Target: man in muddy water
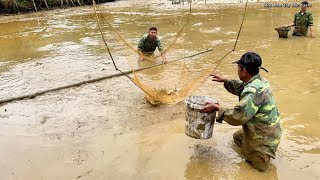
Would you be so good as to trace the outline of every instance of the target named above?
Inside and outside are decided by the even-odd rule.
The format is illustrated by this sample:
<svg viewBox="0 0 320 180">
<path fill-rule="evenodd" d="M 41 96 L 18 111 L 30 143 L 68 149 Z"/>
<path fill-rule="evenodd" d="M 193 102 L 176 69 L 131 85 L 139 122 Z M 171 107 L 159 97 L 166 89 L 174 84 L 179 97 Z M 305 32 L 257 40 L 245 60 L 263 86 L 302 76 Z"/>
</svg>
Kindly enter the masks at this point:
<svg viewBox="0 0 320 180">
<path fill-rule="evenodd" d="M 242 125 L 242 129 L 235 132 L 233 136 L 235 144 L 241 148 L 241 153 L 249 164 L 259 171 L 265 171 L 269 169 L 270 165 L 270 158 L 275 158 L 275 154 L 280 141 L 282 130 L 280 126 L 280 119 L 278 110 L 268 81 L 260 76 L 259 71 L 261 69 L 268 71 L 261 67 L 262 63 L 261 57 L 257 54 L 253 52 L 246 52 L 238 61 L 232 62 L 238 64 L 238 75 L 241 81 L 237 80 L 230 80 L 218 75 L 210 75 L 213 76 L 212 81 L 223 82 L 226 90 L 235 95 L 239 96 L 239 103 L 232 108 L 226 108 L 221 105 L 212 103 L 207 103 L 201 112 L 207 112 L 218 111 L 218 117 L 216 121 L 219 122 L 225 121 L 231 125 L 238 126 Z"/>
<path fill-rule="evenodd" d="M 292 24 L 286 25 L 287 27 L 290 26 L 295 26 L 295 27 L 292 34 L 294 36 L 306 36 L 308 32 L 308 27 L 310 30 L 310 35 L 311 37 L 315 37 L 312 27 L 313 27 L 313 17 L 311 12 L 309 11 L 307 11 L 307 6 L 308 8 L 309 4 L 307 1 L 303 1 L 301 4 L 301 10 L 294 15 L 294 20 Z"/>
<path fill-rule="evenodd" d="M 144 57 L 148 57 L 153 56 L 154 52 L 155 51 L 157 47 L 161 54 L 163 61 L 163 63 L 167 63 L 167 62 L 163 49 L 161 41 L 157 35 L 157 29 L 156 27 L 152 27 L 149 29 L 149 33 L 144 35 L 140 40 L 138 44 L 138 48 L 139 58 L 140 60 L 144 60 Z"/>
</svg>

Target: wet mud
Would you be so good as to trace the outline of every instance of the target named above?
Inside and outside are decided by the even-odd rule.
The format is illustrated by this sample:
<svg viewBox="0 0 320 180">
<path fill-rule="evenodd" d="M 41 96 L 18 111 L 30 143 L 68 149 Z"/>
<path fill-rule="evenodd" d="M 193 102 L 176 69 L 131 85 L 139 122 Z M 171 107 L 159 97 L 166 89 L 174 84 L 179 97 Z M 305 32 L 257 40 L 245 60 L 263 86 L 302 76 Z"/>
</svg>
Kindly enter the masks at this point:
<svg viewBox="0 0 320 180">
<path fill-rule="evenodd" d="M 260 73 L 270 81 L 281 115 L 281 122 L 284 132 L 277 154 L 277 158 L 273 160 L 271 169 L 265 173 L 260 173 L 249 166 L 239 154 L 232 141 L 232 134 L 241 127 L 232 127 L 225 123 L 215 123 L 212 138 L 207 140 L 193 139 L 185 135 L 185 104 L 151 106 L 144 98 L 145 94 L 124 76 L 49 93 L 30 99 L 0 105 L 0 142 L 1 146 L 0 159 L 0 179 L 189 179 L 319 179 L 320 157 L 320 138 L 319 87 L 320 64 L 317 58 L 320 54 L 320 23 L 319 18 L 314 19 L 316 38 L 294 37 L 289 34 L 289 39 L 279 39 L 274 28 L 292 22 L 293 14 L 299 9 L 289 8 L 264 8 L 262 4 L 249 5 L 248 12 L 236 51 L 226 58 L 216 72 L 231 78 L 237 78 L 237 67 L 229 64 L 247 51 L 255 51 L 263 57 L 263 65 L 270 73 Z M 116 73 L 97 28 L 92 7 L 82 7 L 66 10 L 58 10 L 18 16 L 0 18 L 0 98 L 13 97 Z M 243 9 L 243 5 L 195 5 L 191 21 L 183 36 L 179 38 L 175 49 L 168 53 L 168 60 L 187 55 L 212 47 L 215 53 L 206 55 L 194 68 L 202 67 L 212 58 L 221 57 L 227 49 L 232 48 L 237 31 L 241 22 Z M 187 5 L 173 5 L 166 1 L 147 3 L 136 2 L 134 9 L 132 1 L 121 1 L 98 6 L 127 40 L 133 44 L 146 32 L 150 25 L 159 26 L 159 32 L 165 45 L 185 22 L 188 9 Z M 221 85 L 208 80 L 191 95 L 211 96 L 218 100 L 220 104 L 231 106 L 237 103 L 238 98 L 227 93 Z M 127 57 L 130 52 L 124 46 L 116 45 L 116 39 L 106 25 L 105 34 L 113 45 L 110 46 L 119 67 L 123 70 L 130 70 Z M 318 5 L 310 8 L 315 17 L 320 17 Z M 149 72 L 156 79 L 162 78 L 162 71 Z"/>
</svg>

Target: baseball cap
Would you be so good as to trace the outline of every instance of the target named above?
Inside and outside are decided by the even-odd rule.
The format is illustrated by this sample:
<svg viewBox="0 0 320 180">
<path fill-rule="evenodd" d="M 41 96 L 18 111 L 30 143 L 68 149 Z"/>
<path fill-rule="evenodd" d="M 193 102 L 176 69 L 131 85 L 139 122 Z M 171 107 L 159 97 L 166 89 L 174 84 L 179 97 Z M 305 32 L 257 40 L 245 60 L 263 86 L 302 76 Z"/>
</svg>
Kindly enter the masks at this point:
<svg viewBox="0 0 320 180">
<path fill-rule="evenodd" d="M 262 61 L 261 57 L 257 54 L 253 52 L 245 52 L 247 53 L 243 54 L 241 58 L 237 61 L 231 62 L 237 64 L 246 69 L 251 74 L 257 74 L 259 71 L 259 69 L 263 69 L 267 72 L 269 71 L 262 67 L 261 68 L 262 62 Z"/>
<path fill-rule="evenodd" d="M 308 7 L 309 5 L 308 1 L 302 1 L 301 4 L 302 7 Z"/>
</svg>

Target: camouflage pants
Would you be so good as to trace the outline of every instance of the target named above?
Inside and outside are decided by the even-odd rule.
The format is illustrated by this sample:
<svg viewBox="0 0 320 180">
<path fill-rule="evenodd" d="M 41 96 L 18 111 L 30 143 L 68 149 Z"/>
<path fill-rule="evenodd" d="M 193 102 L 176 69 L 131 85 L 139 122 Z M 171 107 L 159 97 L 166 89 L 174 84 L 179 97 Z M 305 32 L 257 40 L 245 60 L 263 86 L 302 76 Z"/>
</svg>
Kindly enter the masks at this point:
<svg viewBox="0 0 320 180">
<path fill-rule="evenodd" d="M 268 170 L 270 166 L 270 157 L 267 155 L 261 155 L 266 157 L 265 158 L 263 158 L 267 160 L 259 162 L 254 162 L 246 160 L 250 165 L 256 169 L 263 172 Z M 243 151 L 244 151 L 243 144 L 243 133 L 242 129 L 237 131 L 233 134 L 233 136 L 234 142 L 237 146 L 241 148 L 242 153 L 244 154 Z"/>
<path fill-rule="evenodd" d="M 306 36 L 308 32 L 308 27 L 295 27 L 293 31 L 292 36 Z"/>
<path fill-rule="evenodd" d="M 307 35 L 303 35 L 300 31 L 296 30 L 294 30 L 292 34 L 292 36 L 305 36 Z"/>
</svg>

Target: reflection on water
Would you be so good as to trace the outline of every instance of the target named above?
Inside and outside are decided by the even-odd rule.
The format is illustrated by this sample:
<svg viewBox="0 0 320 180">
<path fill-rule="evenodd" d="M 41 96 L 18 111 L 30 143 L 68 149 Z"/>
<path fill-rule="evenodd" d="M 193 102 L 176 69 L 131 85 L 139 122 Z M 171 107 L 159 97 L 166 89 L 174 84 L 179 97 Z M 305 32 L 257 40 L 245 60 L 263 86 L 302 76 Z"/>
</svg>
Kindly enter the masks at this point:
<svg viewBox="0 0 320 180">
<path fill-rule="evenodd" d="M 237 179 L 248 179 L 252 180 L 256 179 L 267 180 L 278 180 L 277 169 L 273 164 L 271 164 L 270 169 L 266 172 L 262 173 L 252 168 L 246 161 L 241 161 L 243 162 L 237 163 L 237 165 L 240 169 L 239 168 L 239 172 L 237 175 Z"/>
<path fill-rule="evenodd" d="M 276 166 L 272 162 L 270 168 L 267 172 L 262 173 L 258 171 L 251 167 L 251 165 L 244 160 L 239 157 L 238 156 L 239 160 L 235 161 L 230 159 L 227 155 L 218 148 L 214 146 L 203 145 L 201 144 L 197 144 L 193 146 L 193 151 L 186 166 L 185 174 L 185 178 L 189 180 L 200 179 L 198 180 L 209 179 L 249 179 L 276 180 L 278 179 Z M 231 148 L 239 153 L 238 149 L 234 148 L 234 143 Z"/>
<path fill-rule="evenodd" d="M 194 151 L 190 158 L 188 164 L 187 162 L 185 173 L 185 177 L 187 180 L 202 179 L 232 179 L 236 178 L 234 169 L 236 165 L 229 162 L 225 159 L 228 159 L 224 153 L 219 150 L 215 149 L 215 147 L 207 146 L 200 144 L 196 144 L 194 147 Z M 230 169 L 230 172 L 228 172 L 228 169 Z"/>
</svg>

